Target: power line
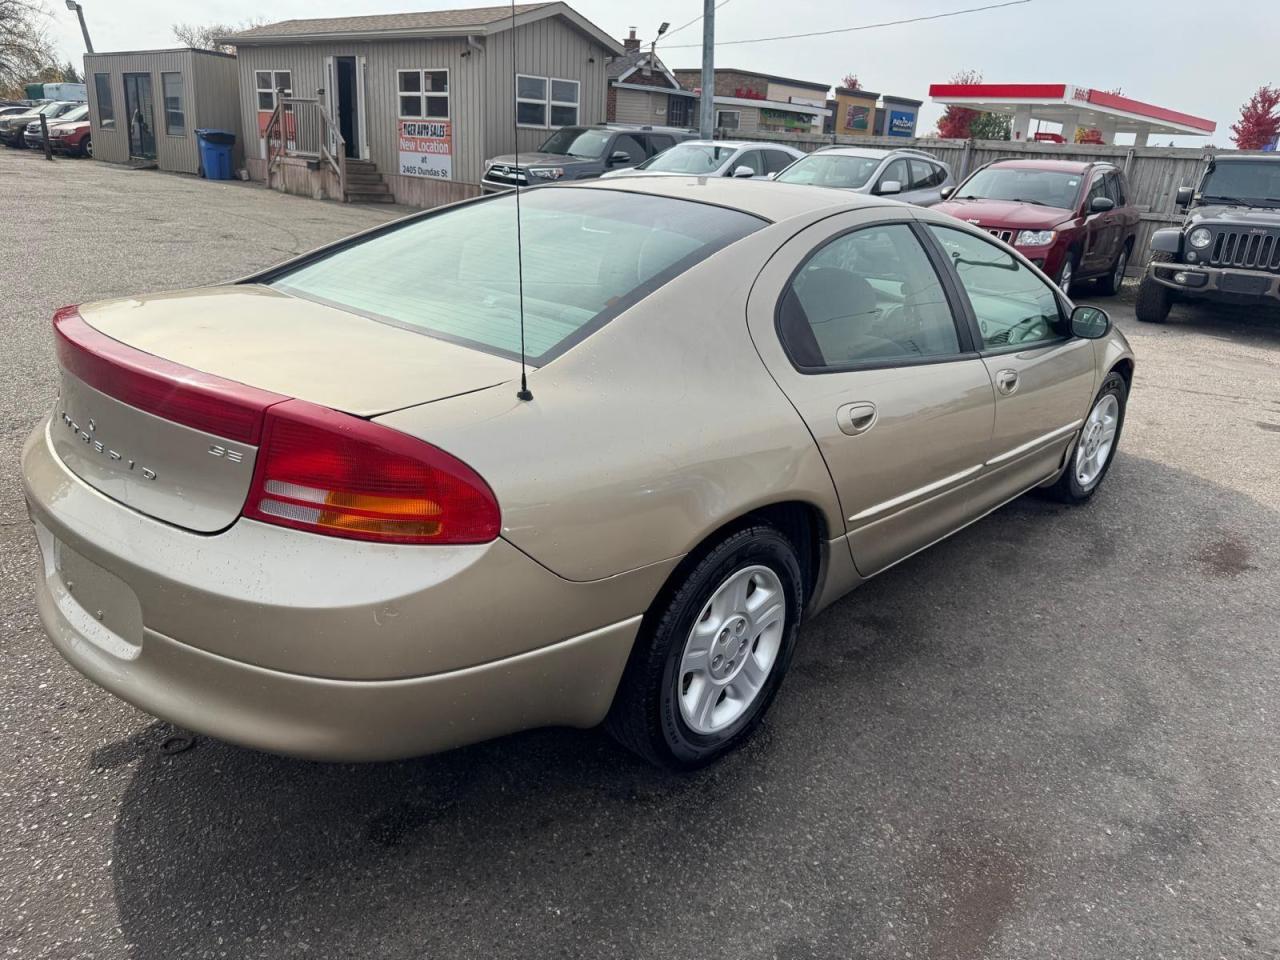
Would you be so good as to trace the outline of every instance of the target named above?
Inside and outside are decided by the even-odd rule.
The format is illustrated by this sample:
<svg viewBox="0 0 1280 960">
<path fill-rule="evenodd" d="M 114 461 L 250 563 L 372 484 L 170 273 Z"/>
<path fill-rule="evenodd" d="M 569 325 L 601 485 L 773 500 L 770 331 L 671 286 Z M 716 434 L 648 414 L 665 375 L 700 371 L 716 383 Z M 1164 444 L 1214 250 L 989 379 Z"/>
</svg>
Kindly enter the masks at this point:
<svg viewBox="0 0 1280 960">
<path fill-rule="evenodd" d="M 703 14 L 699 15 L 687 22 L 673 29 L 667 31 L 665 35 L 656 42 L 660 42 L 665 39 L 703 19 Z M 721 0 L 716 5 L 717 10 L 727 4 L 731 0 Z M 694 46 L 701 46 L 701 44 L 693 45 Z"/>
<path fill-rule="evenodd" d="M 1032 2 L 1032 0 L 1007 0 L 1003 2 L 942 13 L 843 28 L 795 34 L 716 42 L 716 47 L 782 40 L 814 37 L 869 30 L 880 28 L 948 18 L 979 12 L 1015 6 Z M 701 47 L 701 44 L 670 45 L 667 50 Z"/>
</svg>

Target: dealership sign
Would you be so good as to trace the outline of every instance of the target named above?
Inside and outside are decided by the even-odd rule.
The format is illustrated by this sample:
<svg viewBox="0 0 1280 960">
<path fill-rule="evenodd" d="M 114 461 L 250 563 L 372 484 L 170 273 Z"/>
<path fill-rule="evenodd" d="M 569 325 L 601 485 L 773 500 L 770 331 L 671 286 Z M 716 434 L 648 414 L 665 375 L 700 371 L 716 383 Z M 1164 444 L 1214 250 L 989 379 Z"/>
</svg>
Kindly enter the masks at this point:
<svg viewBox="0 0 1280 960">
<path fill-rule="evenodd" d="M 399 155 L 399 174 L 406 176 L 451 179 L 453 146 L 451 121 L 400 120 L 399 125 L 398 147 Z"/>
<path fill-rule="evenodd" d="M 913 136 L 915 129 L 915 113 L 903 111 L 890 111 L 889 118 L 888 135 L 893 136 L 909 137 Z"/>
</svg>

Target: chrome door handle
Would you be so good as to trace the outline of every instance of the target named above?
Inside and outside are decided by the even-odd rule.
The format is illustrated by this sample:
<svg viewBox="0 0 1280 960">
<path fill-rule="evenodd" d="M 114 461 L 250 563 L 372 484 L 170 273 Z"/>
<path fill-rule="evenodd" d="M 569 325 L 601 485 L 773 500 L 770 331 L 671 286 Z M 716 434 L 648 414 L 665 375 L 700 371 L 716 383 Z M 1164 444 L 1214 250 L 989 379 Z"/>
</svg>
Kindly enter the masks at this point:
<svg viewBox="0 0 1280 960">
<path fill-rule="evenodd" d="M 874 403 L 868 402 L 856 402 L 843 405 L 838 408 L 836 415 L 837 423 L 841 431 L 847 435 L 853 436 L 865 433 L 873 427 L 878 418 L 878 412 Z"/>
<path fill-rule="evenodd" d="M 998 371 L 995 377 L 997 389 L 1004 395 L 1012 395 L 1017 389 L 1019 381 L 1018 373 L 1014 370 L 1006 368 Z"/>
</svg>

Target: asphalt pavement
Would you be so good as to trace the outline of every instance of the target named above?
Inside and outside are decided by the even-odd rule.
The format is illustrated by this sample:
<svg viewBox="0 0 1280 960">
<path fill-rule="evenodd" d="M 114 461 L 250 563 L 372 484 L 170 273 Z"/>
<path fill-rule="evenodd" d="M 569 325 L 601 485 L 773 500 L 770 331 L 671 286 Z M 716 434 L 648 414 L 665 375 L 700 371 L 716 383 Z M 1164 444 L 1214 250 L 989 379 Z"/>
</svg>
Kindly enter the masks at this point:
<svg viewBox="0 0 1280 960">
<path fill-rule="evenodd" d="M 177 731 L 112 698 L 69 669 L 43 637 L 32 602 L 37 556 L 16 473 L 20 444 L 56 395 L 49 317 L 62 304 L 225 280 L 388 218 L 398 210 L 313 202 L 243 185 L 0 151 L 0 635 L 0 952 L 25 958 L 714 958 L 915 958 L 960 959 L 1280 958 L 1280 636 L 1280 524 L 1280 313 L 1180 306 L 1162 327 L 1134 321 L 1131 285 L 1119 299 L 1099 300 L 1131 339 L 1139 361 L 1122 446 L 1103 490 L 1082 509 L 1026 497 L 877 579 L 804 626 L 793 670 L 760 733 L 745 750 L 692 777 L 653 771 L 595 731 L 540 730 L 418 761 L 366 766 L 310 764 L 199 739 L 187 750 Z"/>
</svg>

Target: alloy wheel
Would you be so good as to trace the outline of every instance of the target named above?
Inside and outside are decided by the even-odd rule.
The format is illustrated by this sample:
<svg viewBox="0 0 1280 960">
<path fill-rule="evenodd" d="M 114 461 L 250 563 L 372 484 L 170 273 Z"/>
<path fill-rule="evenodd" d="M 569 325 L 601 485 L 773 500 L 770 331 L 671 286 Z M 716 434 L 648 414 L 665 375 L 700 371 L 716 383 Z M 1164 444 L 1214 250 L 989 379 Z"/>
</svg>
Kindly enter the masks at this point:
<svg viewBox="0 0 1280 960">
<path fill-rule="evenodd" d="M 1069 295 L 1074 272 L 1072 261 L 1069 257 L 1061 269 L 1058 282 L 1058 285 L 1062 292 Z"/>
<path fill-rule="evenodd" d="M 1088 489 L 1101 475 L 1110 457 L 1119 423 L 1120 409 L 1119 402 L 1114 394 L 1108 393 L 1101 397 L 1091 411 L 1082 429 L 1075 456 L 1075 467 L 1076 479 L 1082 488 Z"/>
<path fill-rule="evenodd" d="M 734 572 L 715 590 L 692 627 L 685 644 L 677 676 L 677 698 L 683 720 L 693 732 L 705 735 L 719 733 L 744 715 L 759 696 L 777 661 L 786 627 L 786 596 L 779 576 L 768 566 L 753 565 Z"/>
</svg>

